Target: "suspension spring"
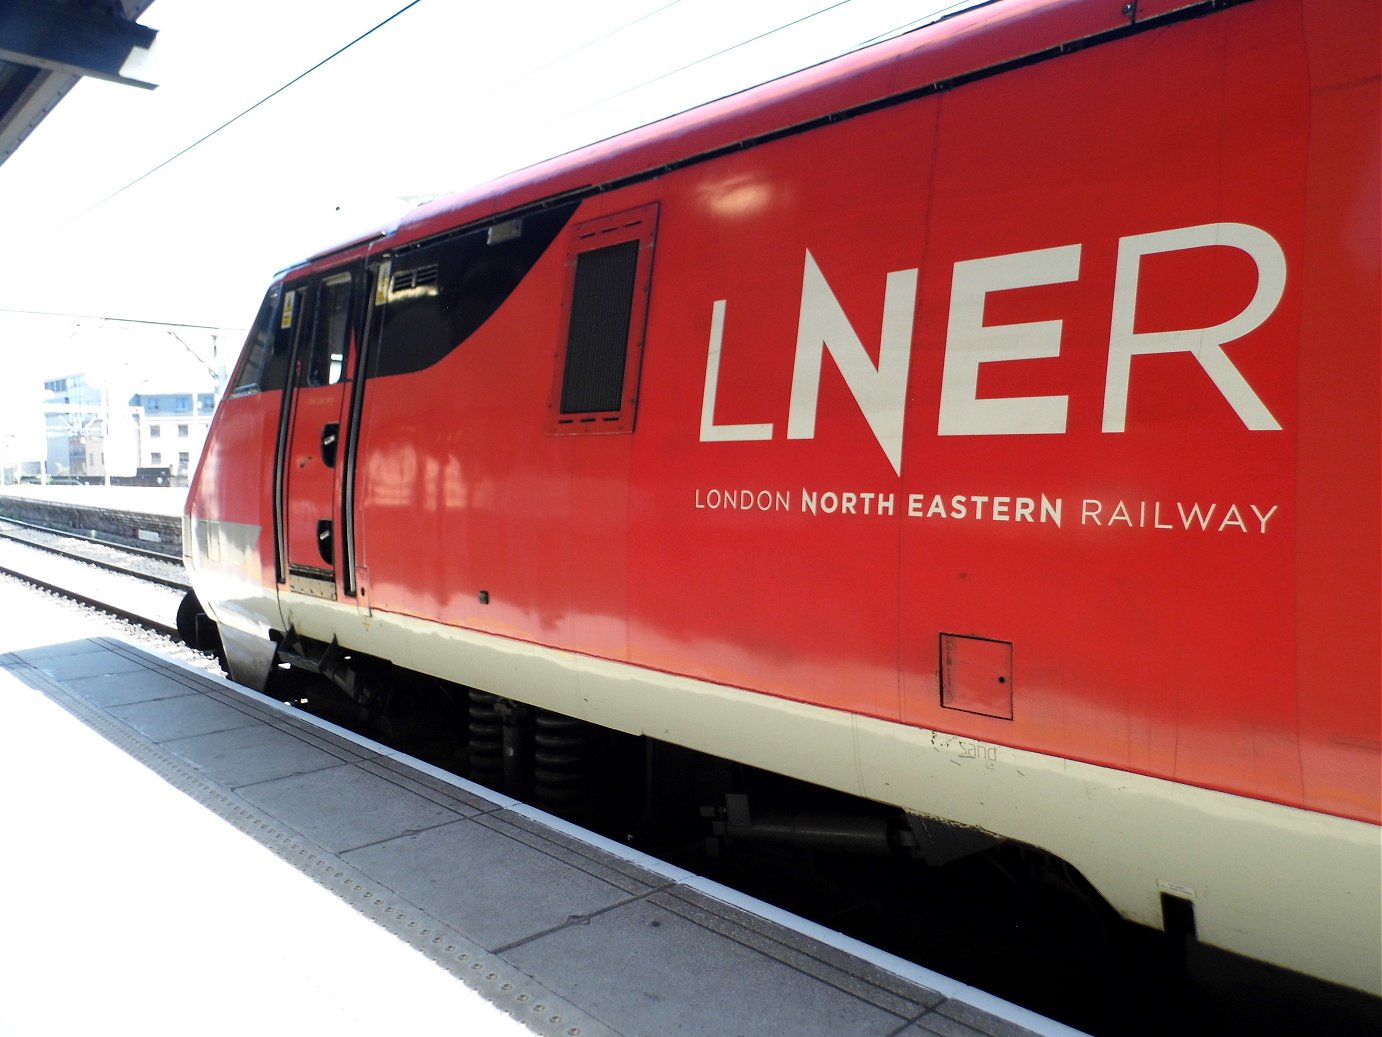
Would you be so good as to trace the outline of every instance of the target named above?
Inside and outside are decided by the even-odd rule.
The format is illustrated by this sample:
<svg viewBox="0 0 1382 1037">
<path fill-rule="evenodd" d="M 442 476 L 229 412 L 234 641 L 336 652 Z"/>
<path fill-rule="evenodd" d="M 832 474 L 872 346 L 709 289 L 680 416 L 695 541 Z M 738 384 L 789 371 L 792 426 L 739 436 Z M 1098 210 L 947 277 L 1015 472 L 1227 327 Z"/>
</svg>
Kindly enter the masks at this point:
<svg viewBox="0 0 1382 1037">
<path fill-rule="evenodd" d="M 469 777 L 478 783 L 491 788 L 500 788 L 503 782 L 503 725 L 497 708 L 498 696 L 470 688 L 468 696 L 469 736 Z"/>
<path fill-rule="evenodd" d="M 537 805 L 568 817 L 591 819 L 605 807 L 605 764 L 608 754 L 607 733 L 596 725 L 549 711 L 538 711 L 535 720 L 535 752 L 534 797 Z"/>
</svg>

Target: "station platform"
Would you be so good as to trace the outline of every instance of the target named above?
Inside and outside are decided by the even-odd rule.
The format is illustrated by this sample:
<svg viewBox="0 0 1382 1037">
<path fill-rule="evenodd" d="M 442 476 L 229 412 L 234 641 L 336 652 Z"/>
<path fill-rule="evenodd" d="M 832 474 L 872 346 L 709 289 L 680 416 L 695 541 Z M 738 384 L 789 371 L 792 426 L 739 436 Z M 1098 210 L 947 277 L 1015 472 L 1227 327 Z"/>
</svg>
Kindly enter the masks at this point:
<svg viewBox="0 0 1382 1037">
<path fill-rule="evenodd" d="M 0 771 L 7 848 L 0 856 L 0 879 L 10 904 L 0 940 L 0 1033 L 29 1035 L 138 1029 L 142 1034 L 278 1032 L 383 1033 L 437 1025 L 466 1034 L 843 1034 L 888 1037 L 1074 1035 L 1076 1031 L 671 867 L 171 658 L 114 636 L 18 582 L 0 578 L 0 692 L 9 733 Z"/>
<path fill-rule="evenodd" d="M 187 493 L 187 487 L 158 487 L 44 484 L 15 484 L 0 487 L 0 495 L 19 499 L 173 517 L 181 516 Z"/>
<path fill-rule="evenodd" d="M 66 485 L 20 485 L 0 486 L 0 518 L 78 534 L 111 544 L 153 551 L 171 558 L 181 558 L 182 510 L 187 492 L 185 488 Z"/>
</svg>

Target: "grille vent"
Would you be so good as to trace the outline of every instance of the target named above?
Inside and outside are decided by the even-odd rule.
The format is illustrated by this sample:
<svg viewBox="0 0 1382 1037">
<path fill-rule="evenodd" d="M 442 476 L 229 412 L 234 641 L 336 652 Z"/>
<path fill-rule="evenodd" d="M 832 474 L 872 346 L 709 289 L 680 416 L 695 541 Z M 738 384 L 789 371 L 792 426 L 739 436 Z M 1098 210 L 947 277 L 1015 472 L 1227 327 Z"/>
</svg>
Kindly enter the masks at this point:
<svg viewBox="0 0 1382 1037">
<path fill-rule="evenodd" d="M 435 294 L 439 276 L 439 268 L 437 264 L 431 264 L 414 269 L 399 271 L 393 275 L 390 294 L 396 296 L 402 293 L 424 290 L 426 294 Z"/>
<path fill-rule="evenodd" d="M 640 242 L 633 240 L 579 254 L 576 272 L 560 406 L 561 415 L 619 411 L 622 404 L 627 348 Z"/>
<path fill-rule="evenodd" d="M 573 227 L 568 246 L 564 301 L 565 325 L 554 368 L 546 431 L 550 434 L 634 432 L 646 316 L 651 290 L 652 258 L 658 206 L 652 203 L 638 208 L 594 218 Z"/>
</svg>

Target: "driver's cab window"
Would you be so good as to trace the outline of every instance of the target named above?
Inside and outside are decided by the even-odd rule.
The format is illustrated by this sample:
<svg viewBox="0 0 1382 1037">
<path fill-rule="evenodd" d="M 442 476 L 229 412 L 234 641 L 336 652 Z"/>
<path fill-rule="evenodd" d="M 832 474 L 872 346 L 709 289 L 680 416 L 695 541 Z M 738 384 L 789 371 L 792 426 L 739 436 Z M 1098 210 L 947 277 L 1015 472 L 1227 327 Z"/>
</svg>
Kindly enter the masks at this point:
<svg viewBox="0 0 1382 1037">
<path fill-rule="evenodd" d="M 291 348 L 291 337 L 280 333 L 280 313 L 283 297 L 283 286 L 275 285 L 267 293 L 253 325 L 242 354 L 241 362 L 228 394 L 232 396 L 245 395 L 271 388 L 282 388 L 283 381 L 280 377 L 277 385 L 269 385 L 267 376 L 272 369 L 279 374 L 286 372 L 287 362 L 286 352 Z M 281 353 L 283 358 L 277 363 L 273 363 L 275 353 Z"/>
</svg>

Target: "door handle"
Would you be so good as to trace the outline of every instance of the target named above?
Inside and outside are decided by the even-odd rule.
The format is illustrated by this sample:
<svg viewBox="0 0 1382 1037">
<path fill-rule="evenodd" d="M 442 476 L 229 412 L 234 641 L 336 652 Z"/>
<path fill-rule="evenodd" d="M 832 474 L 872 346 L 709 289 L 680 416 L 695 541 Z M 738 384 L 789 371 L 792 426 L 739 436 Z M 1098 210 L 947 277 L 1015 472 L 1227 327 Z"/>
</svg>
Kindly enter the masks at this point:
<svg viewBox="0 0 1382 1037">
<path fill-rule="evenodd" d="M 336 460 L 339 435 L 339 423 L 328 423 L 323 428 L 321 440 L 321 454 L 324 464 L 329 468 L 334 468 Z"/>
<path fill-rule="evenodd" d="M 333 522 L 327 519 L 323 519 L 318 521 L 317 530 L 317 545 L 320 556 L 325 564 L 329 567 L 334 565 Z"/>
</svg>

